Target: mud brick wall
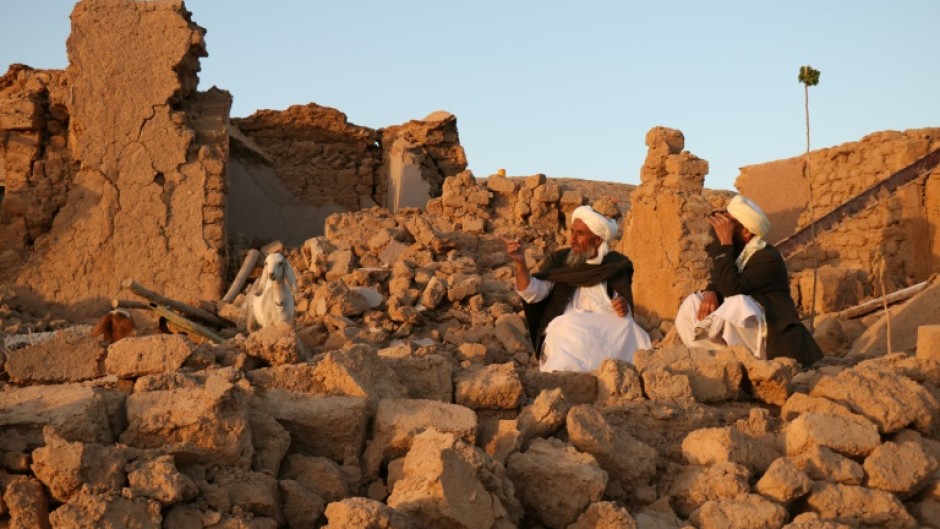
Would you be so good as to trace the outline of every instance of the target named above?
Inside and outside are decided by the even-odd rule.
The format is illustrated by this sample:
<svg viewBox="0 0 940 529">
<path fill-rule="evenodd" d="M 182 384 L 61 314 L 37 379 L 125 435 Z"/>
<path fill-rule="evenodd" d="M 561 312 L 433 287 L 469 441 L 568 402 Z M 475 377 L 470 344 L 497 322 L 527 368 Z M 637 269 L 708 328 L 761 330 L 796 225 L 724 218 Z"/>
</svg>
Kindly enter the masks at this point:
<svg viewBox="0 0 940 529">
<path fill-rule="evenodd" d="M 815 198 L 815 216 L 818 218 L 865 190 L 940 147 L 940 128 L 910 129 L 904 132 L 886 131 L 869 134 L 857 142 L 850 142 L 834 147 L 812 151 L 809 156 L 810 172 Z M 807 183 L 803 175 L 803 156 L 743 167 L 735 183 L 736 188 L 759 203 L 774 225 L 767 239 L 773 243 L 788 236 L 809 222 L 809 197 Z"/>
<path fill-rule="evenodd" d="M 17 283 L 29 288 L 38 298 L 66 306 L 76 315 L 101 312 L 110 298 L 119 294 L 121 280 L 130 277 L 173 298 L 191 302 L 201 299 L 217 299 L 222 288 L 225 214 L 224 172 L 228 154 L 228 116 L 231 98 L 225 91 L 196 92 L 200 57 L 206 56 L 204 30 L 194 23 L 181 1 L 133 2 L 110 0 L 83 0 L 72 12 L 72 33 L 68 41 L 67 93 L 57 74 L 49 74 L 47 103 L 38 84 L 19 99 L 32 104 L 32 124 L 11 131 L 39 145 L 32 153 L 10 138 L 11 127 L 5 125 L 7 178 L 14 199 L 4 198 L 1 239 L 26 242 L 25 263 L 11 270 Z M 25 178 L 32 190 L 44 186 L 53 191 L 29 200 L 17 200 L 17 186 Z M 24 225 L 17 213 L 22 208 L 50 212 L 39 226 Z M 80 168 L 76 171 L 50 171 L 47 159 Z M 38 161 L 27 172 L 25 162 L 31 158 Z"/>
<path fill-rule="evenodd" d="M 27 66 L 15 64 L 0 79 L 0 186 L 4 187 L 0 208 L 0 277 L 5 277 L 25 263 L 28 250 L 38 237 L 50 230 L 56 214 L 65 204 L 67 193 L 76 170 L 69 148 L 69 89 L 65 73 L 60 70 L 36 70 Z"/>
</svg>

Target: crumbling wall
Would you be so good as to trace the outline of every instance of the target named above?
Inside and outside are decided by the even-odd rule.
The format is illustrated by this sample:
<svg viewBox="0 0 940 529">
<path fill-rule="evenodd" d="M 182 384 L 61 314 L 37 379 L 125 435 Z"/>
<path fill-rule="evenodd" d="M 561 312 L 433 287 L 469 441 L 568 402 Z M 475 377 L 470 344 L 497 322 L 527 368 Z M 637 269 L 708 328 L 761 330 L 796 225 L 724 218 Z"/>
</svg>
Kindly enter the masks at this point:
<svg viewBox="0 0 940 529">
<path fill-rule="evenodd" d="M 647 157 L 641 170 L 641 183 L 631 195 L 631 204 L 623 237 L 617 248 L 634 262 L 633 290 L 638 319 L 648 328 L 657 328 L 662 320 L 673 320 L 682 298 L 694 290 L 704 288 L 708 280 L 707 254 L 705 248 L 710 241 L 711 233 L 706 217 L 723 199 L 720 195 L 715 195 L 715 206 L 704 194 L 704 178 L 708 171 L 708 162 L 684 150 L 684 137 L 681 131 L 662 127 L 655 127 L 647 133 L 646 144 L 649 148 Z"/>
<path fill-rule="evenodd" d="M 861 271 L 871 285 L 880 285 L 880 264 L 883 255 L 885 261 L 884 274 L 885 287 L 888 292 L 925 280 L 933 273 L 940 272 L 940 242 L 937 238 L 936 227 L 940 221 L 936 205 L 938 201 L 930 193 L 936 194 L 940 180 L 940 170 L 935 169 L 930 175 L 906 186 L 879 202 L 878 206 L 864 211 L 855 217 L 845 220 L 832 231 L 818 233 L 819 251 L 815 254 L 818 266 L 830 266 Z M 788 258 L 788 266 L 791 272 L 809 271 L 814 267 L 813 247 L 807 246 Z M 801 291 L 800 296 L 809 299 L 810 293 Z M 881 292 L 879 286 L 873 291 Z"/>
<path fill-rule="evenodd" d="M 49 231 L 56 215 L 63 206 L 76 169 L 69 148 L 69 90 L 66 76 L 62 70 L 36 70 L 24 65 L 13 64 L 4 76 L 0 77 L 0 278 L 10 279 L 9 274 L 23 265 L 27 255 L 27 250 L 39 236 Z"/>
<path fill-rule="evenodd" d="M 420 120 L 376 130 L 349 123 L 345 115 L 337 110 L 312 103 L 290 107 L 284 111 L 262 110 L 247 118 L 233 119 L 232 141 L 234 154 L 230 163 L 231 195 L 230 229 L 245 238 L 278 238 L 299 243 L 309 237 L 322 234 L 326 216 L 339 211 L 354 211 L 375 206 L 387 207 L 393 212 L 405 207 L 424 207 L 428 199 L 441 196 L 444 179 L 466 170 L 466 156 L 460 144 L 455 117 L 447 112 L 436 112 Z M 287 226 L 288 233 L 274 234 L 267 226 Z"/>
<path fill-rule="evenodd" d="M 380 137 L 377 131 L 349 123 L 345 115 L 337 110 L 311 103 L 306 105 L 294 105 L 283 111 L 261 110 L 246 118 L 238 118 L 231 120 L 239 131 L 254 142 L 271 160 L 271 166 L 286 188 L 302 202 L 314 206 L 337 204 L 349 211 L 369 207 L 382 203 L 385 190 L 384 184 L 376 178 L 381 161 L 381 149 L 378 143 Z"/>
<path fill-rule="evenodd" d="M 940 128 L 909 129 L 903 132 L 887 131 L 869 134 L 857 142 L 850 142 L 834 147 L 812 151 L 809 156 L 810 171 L 815 199 L 815 214 L 817 218 L 836 208 L 846 201 L 940 147 Z M 759 203 L 773 224 L 768 240 L 774 242 L 781 240 L 809 222 L 808 189 L 803 173 L 803 156 L 743 167 L 735 183 L 736 189 Z"/>
<path fill-rule="evenodd" d="M 40 135 L 41 119 L 24 136 L 40 143 L 39 152 L 48 154 L 50 148 L 69 148 L 71 159 L 81 162 L 48 233 L 37 235 L 25 265 L 15 271 L 17 281 L 45 300 L 62 304 L 78 314 L 101 310 L 106 300 L 119 292 L 121 280 L 131 277 L 169 296 L 186 301 L 218 298 L 223 274 L 225 184 L 223 180 L 228 149 L 227 123 L 231 97 L 224 91 L 195 92 L 200 57 L 205 56 L 204 30 L 193 23 L 181 0 L 137 3 L 120 0 L 83 0 L 72 12 L 72 32 L 68 42 L 68 112 L 62 112 L 66 95 L 51 89 L 51 114 L 60 127 L 67 114 L 69 133 Z M 29 175 L 10 177 L 10 169 L 18 159 L 6 155 L 8 180 L 26 177 L 31 182 L 48 179 L 51 185 L 69 173 L 63 169 L 53 178 L 47 164 L 34 163 Z M 17 216 L 7 216 L 17 202 L 4 199 L 4 239 L 17 237 Z"/>
</svg>

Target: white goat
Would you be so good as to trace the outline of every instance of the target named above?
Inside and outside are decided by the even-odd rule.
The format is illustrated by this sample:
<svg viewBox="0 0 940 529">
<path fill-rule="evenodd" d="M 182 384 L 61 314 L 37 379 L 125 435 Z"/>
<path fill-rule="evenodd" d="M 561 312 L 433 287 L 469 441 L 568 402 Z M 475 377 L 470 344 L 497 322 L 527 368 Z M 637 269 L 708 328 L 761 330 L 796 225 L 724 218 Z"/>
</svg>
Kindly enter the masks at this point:
<svg viewBox="0 0 940 529">
<path fill-rule="evenodd" d="M 289 263 L 281 253 L 272 253 L 266 257 L 262 274 L 249 289 L 246 296 L 247 328 L 249 333 L 255 331 L 254 324 L 258 324 L 260 329 L 278 323 L 288 323 L 293 325 L 295 308 L 293 293 L 296 289 L 297 283 L 296 277 Z"/>
</svg>

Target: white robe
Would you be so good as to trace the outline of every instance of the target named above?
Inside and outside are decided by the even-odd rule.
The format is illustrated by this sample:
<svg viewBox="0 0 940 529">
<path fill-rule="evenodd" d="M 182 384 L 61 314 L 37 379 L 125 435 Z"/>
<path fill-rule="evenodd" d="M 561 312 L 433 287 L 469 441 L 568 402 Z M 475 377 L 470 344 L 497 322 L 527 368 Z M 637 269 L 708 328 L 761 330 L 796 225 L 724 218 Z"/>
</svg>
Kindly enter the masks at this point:
<svg viewBox="0 0 940 529">
<path fill-rule="evenodd" d="M 718 349 L 733 345 L 742 345 L 748 348 L 757 358 L 766 359 L 766 319 L 763 308 L 751 296 L 739 295 L 729 297 L 713 312 L 700 321 L 696 316 L 703 297 L 699 291 L 688 296 L 682 303 L 675 321 L 676 330 L 686 347 L 695 347 L 709 349 Z"/>
<path fill-rule="evenodd" d="M 648 334 L 635 322 L 631 313 L 622 318 L 616 314 L 606 290 L 606 282 L 595 285 L 576 289 L 563 314 L 553 319 L 547 326 L 540 364 L 540 372 L 569 371 L 588 372 L 596 370 L 605 359 L 612 358 L 631 362 L 635 350 L 652 348 Z M 532 277 L 528 287 L 519 293 L 526 302 L 535 303 L 546 298 L 554 286 L 553 282 Z"/>
</svg>

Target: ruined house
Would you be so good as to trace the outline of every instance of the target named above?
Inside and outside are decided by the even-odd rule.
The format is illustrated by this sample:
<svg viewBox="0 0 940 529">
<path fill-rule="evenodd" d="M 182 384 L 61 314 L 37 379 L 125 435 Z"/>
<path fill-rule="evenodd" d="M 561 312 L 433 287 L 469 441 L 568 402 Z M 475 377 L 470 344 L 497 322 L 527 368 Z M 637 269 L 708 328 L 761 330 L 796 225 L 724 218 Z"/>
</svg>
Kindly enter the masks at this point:
<svg viewBox="0 0 940 529">
<path fill-rule="evenodd" d="M 99 312 L 125 278 L 135 278 L 177 300 L 219 299 L 226 275 L 231 238 L 249 243 L 279 238 L 292 245 L 321 233 L 327 214 L 376 206 L 421 206 L 426 199 L 440 194 L 443 180 L 467 167 L 453 115 L 437 111 L 425 119 L 376 130 L 349 124 L 340 112 L 312 104 L 281 111 L 261 111 L 245 119 L 230 120 L 231 95 L 217 88 L 197 91 L 199 59 L 207 55 L 203 29 L 194 23 L 181 2 L 129 2 L 85 1 L 75 5 L 68 47 L 69 67 L 64 71 L 45 71 L 14 64 L 0 80 L 0 172 L 3 192 L 0 204 L 0 282 L 26 286 L 32 295 L 75 315 Z"/>
</svg>

